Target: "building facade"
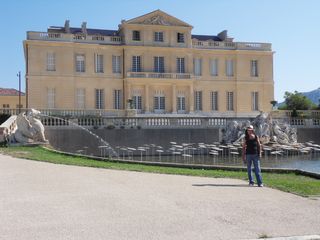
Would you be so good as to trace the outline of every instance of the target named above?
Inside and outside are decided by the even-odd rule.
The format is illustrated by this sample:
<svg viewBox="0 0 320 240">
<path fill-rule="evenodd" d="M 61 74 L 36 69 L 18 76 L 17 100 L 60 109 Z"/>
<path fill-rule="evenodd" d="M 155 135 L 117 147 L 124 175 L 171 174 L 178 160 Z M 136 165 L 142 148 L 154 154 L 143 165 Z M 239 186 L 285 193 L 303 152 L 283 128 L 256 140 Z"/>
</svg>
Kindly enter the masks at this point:
<svg viewBox="0 0 320 240">
<path fill-rule="evenodd" d="M 71 28 L 68 20 L 63 27 L 50 27 L 47 32 L 27 32 L 27 38 L 24 42 L 24 48 L 26 63 L 26 82 L 28 107 L 43 109 L 122 110 L 128 107 L 128 101 L 140 114 L 195 114 L 211 116 L 223 116 L 238 117 L 255 116 L 261 111 L 270 111 L 273 106 L 269 103 L 274 97 L 273 64 L 273 54 L 270 43 L 234 42 L 224 30 L 216 36 L 202 35 L 191 35 L 192 26 L 159 10 L 147 14 L 127 21 L 122 20 L 118 30 L 89 29 L 84 22 L 80 28 Z"/>
<path fill-rule="evenodd" d="M 20 108 L 21 109 L 25 108 L 26 106 L 26 98 L 25 93 L 22 92 L 21 91 L 19 95 L 19 91 L 15 89 L 9 88 L 0 88 L 0 113 L 3 113 L 8 114 L 12 112 L 11 110 L 13 109 L 15 110 Z"/>
</svg>

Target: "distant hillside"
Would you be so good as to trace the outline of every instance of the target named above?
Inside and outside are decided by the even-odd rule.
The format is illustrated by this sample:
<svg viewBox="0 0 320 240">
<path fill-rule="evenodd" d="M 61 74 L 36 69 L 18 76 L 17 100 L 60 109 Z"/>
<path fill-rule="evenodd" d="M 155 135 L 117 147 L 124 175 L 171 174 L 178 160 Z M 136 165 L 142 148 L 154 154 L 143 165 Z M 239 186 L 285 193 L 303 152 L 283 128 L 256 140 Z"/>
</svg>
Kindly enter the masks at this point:
<svg viewBox="0 0 320 240">
<path fill-rule="evenodd" d="M 310 99 L 313 103 L 317 105 L 319 104 L 320 94 L 320 88 L 317 89 L 309 92 L 300 93 Z"/>
<path fill-rule="evenodd" d="M 318 89 L 307 92 L 301 92 L 301 94 L 305 96 L 311 100 L 314 104 L 319 105 L 320 95 L 320 88 L 318 88 Z M 277 104 L 278 107 L 282 106 L 285 103 L 283 102 Z"/>
</svg>

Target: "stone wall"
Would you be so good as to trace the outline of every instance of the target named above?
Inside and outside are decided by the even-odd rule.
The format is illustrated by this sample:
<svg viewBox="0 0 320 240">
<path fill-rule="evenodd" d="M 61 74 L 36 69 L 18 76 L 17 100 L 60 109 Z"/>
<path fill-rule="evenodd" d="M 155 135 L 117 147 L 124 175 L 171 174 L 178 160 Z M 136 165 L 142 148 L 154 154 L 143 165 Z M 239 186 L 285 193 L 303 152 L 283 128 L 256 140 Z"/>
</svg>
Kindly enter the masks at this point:
<svg viewBox="0 0 320 240">
<path fill-rule="evenodd" d="M 320 144 L 320 128 L 298 128 L 297 130 L 298 142 L 302 142 L 313 141 L 318 144 Z"/>
<path fill-rule="evenodd" d="M 208 129 L 91 129 L 89 130 L 101 137 L 106 141 L 114 148 L 117 146 L 126 147 L 132 147 L 136 148 L 145 144 L 152 144 L 159 145 L 166 149 L 170 147 L 170 142 L 177 142 L 178 144 L 185 143 L 209 143 L 221 141 L 222 135 L 221 129 L 217 128 L 212 128 Z M 101 150 L 97 147 L 103 145 L 101 141 L 89 133 L 81 129 L 66 127 L 46 127 L 46 136 L 52 146 L 57 149 L 69 152 L 75 152 L 78 150 L 85 150 L 87 154 L 99 155 Z M 320 144 L 320 128 L 298 128 L 298 142 L 314 141 L 315 143 Z"/>
<path fill-rule="evenodd" d="M 186 143 L 210 143 L 218 141 L 221 139 L 221 132 L 218 127 L 213 129 L 92 129 L 91 131 L 101 137 L 106 141 L 114 148 L 118 146 L 132 147 L 136 148 L 145 144 L 154 144 L 159 145 L 166 149 L 170 147 L 170 142 L 177 142 L 177 144 Z M 52 146 L 56 149 L 69 152 L 75 152 L 78 150 L 83 150 L 84 146 L 87 154 L 99 155 L 100 150 L 97 146 L 104 145 L 98 139 L 89 133 L 81 129 L 71 128 L 64 128 L 46 127 L 46 136 Z M 141 154 L 138 151 L 137 154 Z"/>
</svg>

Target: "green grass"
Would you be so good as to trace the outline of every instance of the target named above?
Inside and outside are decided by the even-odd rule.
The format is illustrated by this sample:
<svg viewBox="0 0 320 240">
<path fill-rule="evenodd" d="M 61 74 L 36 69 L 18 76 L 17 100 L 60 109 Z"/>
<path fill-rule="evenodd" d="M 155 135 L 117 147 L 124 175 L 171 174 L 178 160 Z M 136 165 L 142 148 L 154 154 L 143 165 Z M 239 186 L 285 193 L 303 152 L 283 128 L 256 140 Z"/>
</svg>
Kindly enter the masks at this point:
<svg viewBox="0 0 320 240">
<path fill-rule="evenodd" d="M 152 166 L 140 164 L 124 163 L 109 161 L 101 161 L 90 159 L 84 157 L 68 156 L 63 154 L 55 153 L 41 147 L 11 147 L 7 148 L 0 148 L 1 153 L 21 158 L 60 164 L 82 166 L 100 168 L 134 171 L 168 174 L 173 174 L 195 176 L 219 178 L 233 178 L 246 180 L 247 176 L 246 171 L 213 170 L 190 169 L 186 168 L 170 167 Z M 309 177 L 298 175 L 294 173 L 263 173 L 264 184 L 269 187 L 296 194 L 303 196 L 320 196 L 320 180 Z"/>
</svg>

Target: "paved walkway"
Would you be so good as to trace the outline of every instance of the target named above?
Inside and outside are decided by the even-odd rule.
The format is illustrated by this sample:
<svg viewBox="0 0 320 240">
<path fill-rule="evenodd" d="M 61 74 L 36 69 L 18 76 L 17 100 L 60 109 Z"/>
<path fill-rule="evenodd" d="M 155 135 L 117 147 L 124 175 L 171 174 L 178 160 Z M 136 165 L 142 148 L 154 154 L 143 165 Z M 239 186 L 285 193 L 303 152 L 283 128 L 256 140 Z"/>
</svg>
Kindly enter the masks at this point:
<svg viewBox="0 0 320 240">
<path fill-rule="evenodd" d="M 157 239 L 162 240 L 171 239 L 178 240 L 249 239 L 258 238 L 262 236 L 275 237 L 320 234 L 320 200 L 314 200 L 305 198 L 268 188 L 248 187 L 246 182 L 239 180 L 167 175 L 121 171 L 59 165 L 13 158 L 0 154 L 0 238 L 8 240 L 15 239 L 78 239 L 106 239 L 110 240 L 115 239 L 146 240 Z"/>
</svg>

